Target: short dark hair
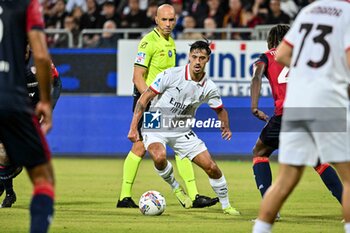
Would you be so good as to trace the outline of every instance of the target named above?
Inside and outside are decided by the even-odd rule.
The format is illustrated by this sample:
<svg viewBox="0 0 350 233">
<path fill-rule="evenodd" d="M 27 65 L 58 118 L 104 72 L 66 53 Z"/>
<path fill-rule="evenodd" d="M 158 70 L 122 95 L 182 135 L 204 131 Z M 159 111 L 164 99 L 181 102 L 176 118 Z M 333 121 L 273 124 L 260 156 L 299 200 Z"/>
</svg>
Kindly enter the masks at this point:
<svg viewBox="0 0 350 233">
<path fill-rule="evenodd" d="M 286 24 L 278 24 L 270 29 L 267 40 L 268 46 L 269 49 L 274 48 L 276 48 L 282 40 L 283 38 L 290 28 L 290 26 Z"/>
<path fill-rule="evenodd" d="M 195 42 L 192 44 L 190 44 L 190 52 L 192 52 L 192 51 L 197 49 L 202 50 L 206 50 L 208 57 L 211 53 L 211 49 L 210 48 L 211 42 L 209 42 L 209 40 L 205 38 L 202 38 L 205 40 L 200 40 Z"/>
</svg>

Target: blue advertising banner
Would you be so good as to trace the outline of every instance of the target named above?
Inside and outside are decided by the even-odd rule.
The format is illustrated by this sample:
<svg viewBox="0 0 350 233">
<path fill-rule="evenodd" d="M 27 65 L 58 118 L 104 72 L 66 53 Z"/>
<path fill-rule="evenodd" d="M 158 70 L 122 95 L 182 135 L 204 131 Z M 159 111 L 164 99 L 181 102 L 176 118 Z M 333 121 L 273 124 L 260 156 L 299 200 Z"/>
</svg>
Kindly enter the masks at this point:
<svg viewBox="0 0 350 233">
<path fill-rule="evenodd" d="M 125 156 L 129 151 L 132 144 L 127 138 L 132 115 L 132 97 L 102 96 L 86 96 L 64 95 L 59 99 L 53 114 L 54 122 L 53 130 L 48 135 L 49 144 L 54 155 L 95 156 Z M 198 135 L 206 144 L 211 154 L 221 156 L 244 155 L 250 155 L 253 147 L 259 134 L 265 123 L 252 116 L 250 112 L 250 101 L 249 97 L 224 97 L 223 100 L 225 106 L 229 113 L 231 127 L 233 134 L 231 141 L 225 141 L 221 139 L 221 133 L 217 130 L 212 131 L 204 130 L 195 130 Z M 264 96 L 260 101 L 260 107 L 266 107 L 266 110 L 271 116 L 273 103 L 272 99 Z M 198 110 L 198 115 L 203 111 L 207 111 L 205 107 Z"/>
<path fill-rule="evenodd" d="M 62 80 L 63 93 L 109 93 L 116 94 L 117 77 L 116 66 L 117 49 L 50 49 L 50 53 Z"/>
</svg>

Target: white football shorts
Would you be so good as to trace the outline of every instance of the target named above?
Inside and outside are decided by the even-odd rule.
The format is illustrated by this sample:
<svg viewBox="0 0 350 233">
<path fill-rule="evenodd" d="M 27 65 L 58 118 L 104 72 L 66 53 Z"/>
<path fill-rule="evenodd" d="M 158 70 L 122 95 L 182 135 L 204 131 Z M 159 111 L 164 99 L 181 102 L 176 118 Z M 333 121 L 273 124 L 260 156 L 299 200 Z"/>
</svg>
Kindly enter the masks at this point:
<svg viewBox="0 0 350 233">
<path fill-rule="evenodd" d="M 161 143 L 166 149 L 166 145 L 169 145 L 173 149 L 175 153 L 181 157 L 181 159 L 186 157 L 191 160 L 199 154 L 207 149 L 205 143 L 200 139 L 197 136 L 193 131 L 189 131 L 185 133 L 184 132 L 173 134 L 175 133 L 170 133 L 146 132 L 143 133 L 143 141 L 146 151 L 151 143 Z"/>
<path fill-rule="evenodd" d="M 350 161 L 350 133 L 349 120 L 343 131 L 342 129 L 337 132 L 334 132 L 331 120 L 327 122 L 325 121 L 282 121 L 282 129 L 280 134 L 279 157 L 279 162 L 285 164 L 300 166 L 301 165 L 312 166 L 316 166 L 319 158 L 322 163 L 343 162 Z M 338 124 L 339 122 L 333 121 Z"/>
</svg>

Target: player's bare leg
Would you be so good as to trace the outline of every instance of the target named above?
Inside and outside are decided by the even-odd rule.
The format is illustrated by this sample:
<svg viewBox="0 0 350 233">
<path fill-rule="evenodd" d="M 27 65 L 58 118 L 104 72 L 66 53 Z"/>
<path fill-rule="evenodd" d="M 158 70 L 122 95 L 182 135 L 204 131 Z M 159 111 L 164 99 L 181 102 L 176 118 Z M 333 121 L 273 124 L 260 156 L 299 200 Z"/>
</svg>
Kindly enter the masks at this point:
<svg viewBox="0 0 350 233">
<path fill-rule="evenodd" d="M 184 208 L 190 208 L 192 207 L 192 203 L 191 199 L 187 196 L 183 189 L 176 180 L 173 173 L 173 169 L 172 165 L 166 158 L 166 148 L 160 143 L 153 143 L 148 146 L 148 151 L 153 159 L 155 168 L 158 173 L 171 187 L 176 197 L 180 203 Z"/>
<path fill-rule="evenodd" d="M 272 224 L 274 223 L 276 215 L 281 208 L 283 204 L 298 183 L 302 175 L 304 170 L 304 166 L 292 166 L 284 164 L 280 164 L 280 170 L 276 182 L 272 184 L 265 194 L 261 204 L 258 218 L 255 223 L 252 233 L 267 232 L 271 231 Z"/>
<path fill-rule="evenodd" d="M 128 154 L 125 160 L 124 159 L 123 172 L 123 176 L 120 196 L 116 206 L 118 208 L 139 208 L 131 198 L 132 194 L 132 190 L 133 184 L 135 180 L 140 163 L 146 152 L 142 141 L 138 141 L 138 142 L 133 143 L 131 151 Z"/>
<path fill-rule="evenodd" d="M 240 213 L 234 208 L 233 208 L 229 202 L 228 192 L 228 188 L 227 183 L 225 177 L 215 162 L 211 157 L 207 149 L 199 154 L 195 157 L 194 156 L 193 162 L 203 169 L 207 174 L 209 177 L 209 181 L 213 189 L 219 198 L 223 211 L 225 214 L 236 215 L 240 215 Z"/>
<path fill-rule="evenodd" d="M 346 232 L 350 232 L 350 162 L 343 162 L 341 163 L 335 163 L 334 166 L 342 180 L 343 184 L 343 193 L 342 197 L 343 215 L 345 222 L 345 228 Z"/>
</svg>

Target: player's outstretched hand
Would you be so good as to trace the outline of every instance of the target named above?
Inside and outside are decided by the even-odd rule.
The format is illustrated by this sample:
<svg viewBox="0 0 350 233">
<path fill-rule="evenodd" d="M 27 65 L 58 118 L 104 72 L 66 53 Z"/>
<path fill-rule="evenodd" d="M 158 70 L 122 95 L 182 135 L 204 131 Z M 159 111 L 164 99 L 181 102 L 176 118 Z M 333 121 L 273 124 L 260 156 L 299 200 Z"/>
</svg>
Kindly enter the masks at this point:
<svg viewBox="0 0 350 233">
<path fill-rule="evenodd" d="M 137 129 L 130 129 L 128 134 L 128 138 L 130 141 L 135 142 L 140 141 L 140 138 L 139 133 Z"/>
<path fill-rule="evenodd" d="M 266 121 L 267 122 L 269 118 L 269 116 L 267 115 L 262 111 L 256 108 L 254 109 L 252 109 L 252 114 L 259 119 L 263 121 Z"/>
<path fill-rule="evenodd" d="M 38 117 L 39 120 L 40 118 L 40 122 L 41 128 L 44 134 L 47 134 L 50 130 L 52 127 L 52 107 L 50 102 L 47 102 L 39 101 L 36 106 L 35 112 Z"/>
<path fill-rule="evenodd" d="M 223 139 L 226 140 L 231 140 L 232 134 L 231 130 L 227 127 L 222 127 L 222 132 L 221 134 Z"/>
</svg>

